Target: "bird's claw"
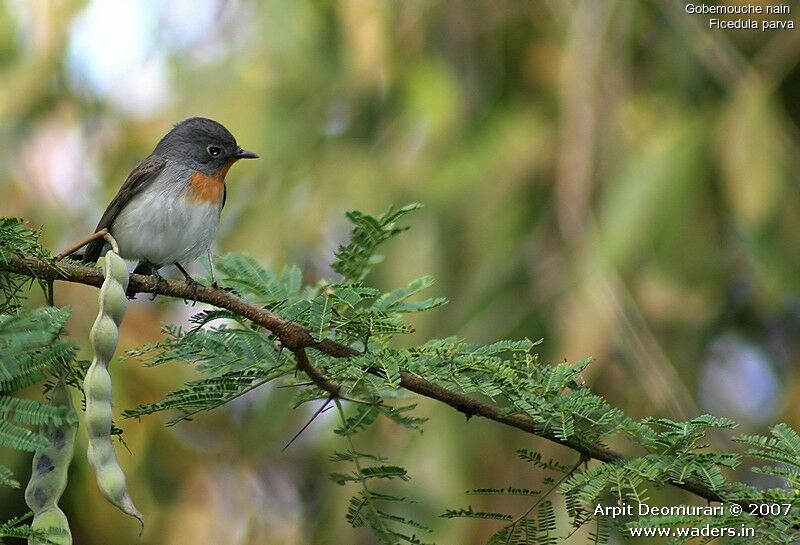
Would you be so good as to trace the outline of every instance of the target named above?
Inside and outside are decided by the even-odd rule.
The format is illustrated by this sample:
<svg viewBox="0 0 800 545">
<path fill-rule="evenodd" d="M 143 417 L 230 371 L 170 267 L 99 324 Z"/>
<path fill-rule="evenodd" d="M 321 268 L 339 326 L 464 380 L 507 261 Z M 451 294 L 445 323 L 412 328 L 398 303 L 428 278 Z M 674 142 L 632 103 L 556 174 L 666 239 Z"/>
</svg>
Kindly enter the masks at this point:
<svg viewBox="0 0 800 545">
<path fill-rule="evenodd" d="M 162 283 L 163 279 L 157 271 L 154 271 L 152 276 L 154 277 L 155 283 L 154 290 L 150 299 L 153 302 L 157 296 Z"/>
<path fill-rule="evenodd" d="M 185 278 L 187 284 L 190 288 L 192 290 L 191 299 L 192 306 L 196 305 L 197 302 L 196 299 L 198 292 L 198 290 L 205 287 L 203 284 L 195 280 L 187 275 L 186 280 Z M 190 301 L 184 298 L 184 302 L 187 303 Z"/>
<path fill-rule="evenodd" d="M 211 288 L 219 290 L 241 297 L 241 296 L 234 288 L 230 287 L 221 287 L 215 280 L 210 286 Z"/>
</svg>

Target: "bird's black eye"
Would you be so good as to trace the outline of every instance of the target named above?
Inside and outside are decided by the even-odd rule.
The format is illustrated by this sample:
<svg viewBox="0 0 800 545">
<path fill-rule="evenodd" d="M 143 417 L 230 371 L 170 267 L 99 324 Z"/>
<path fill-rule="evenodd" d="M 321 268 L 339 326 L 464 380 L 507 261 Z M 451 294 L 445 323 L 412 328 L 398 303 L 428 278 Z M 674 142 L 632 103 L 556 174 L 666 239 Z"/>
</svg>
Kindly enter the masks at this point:
<svg viewBox="0 0 800 545">
<path fill-rule="evenodd" d="M 207 148 L 207 152 L 212 158 L 216 158 L 220 156 L 222 152 L 222 150 L 219 146 L 213 145 L 209 145 Z"/>
</svg>

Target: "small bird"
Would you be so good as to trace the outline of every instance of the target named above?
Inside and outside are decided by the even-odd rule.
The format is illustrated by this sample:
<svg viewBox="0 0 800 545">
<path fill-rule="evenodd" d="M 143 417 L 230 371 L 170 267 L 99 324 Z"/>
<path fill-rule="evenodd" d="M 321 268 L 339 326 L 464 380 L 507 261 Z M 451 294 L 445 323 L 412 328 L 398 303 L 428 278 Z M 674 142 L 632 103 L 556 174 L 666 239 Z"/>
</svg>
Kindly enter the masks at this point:
<svg viewBox="0 0 800 545">
<path fill-rule="evenodd" d="M 225 176 L 232 165 L 240 159 L 259 158 L 255 153 L 242 149 L 228 130 L 218 122 L 203 117 L 192 117 L 177 124 L 159 141 L 153 152 L 133 169 L 105 211 L 94 232 L 106 228 L 117 241 L 121 257 L 139 261 L 133 273 L 154 275 L 157 283 L 161 280 L 158 269 L 174 264 L 191 284 L 200 286 L 186 271 L 183 265 L 208 252 L 217 230 L 222 209 L 226 200 Z M 93 263 L 107 250 L 108 244 L 101 238 L 88 245 L 83 256 L 83 262 Z"/>
</svg>

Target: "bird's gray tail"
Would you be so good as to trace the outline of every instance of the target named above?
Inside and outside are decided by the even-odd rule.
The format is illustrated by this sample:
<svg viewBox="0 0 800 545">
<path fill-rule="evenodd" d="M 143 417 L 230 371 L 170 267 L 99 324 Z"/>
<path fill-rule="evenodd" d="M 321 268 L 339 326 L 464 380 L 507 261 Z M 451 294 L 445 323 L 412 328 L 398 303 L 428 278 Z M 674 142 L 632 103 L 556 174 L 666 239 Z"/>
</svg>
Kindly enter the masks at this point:
<svg viewBox="0 0 800 545">
<path fill-rule="evenodd" d="M 106 242 L 101 238 L 90 243 L 82 250 L 73 253 L 68 256 L 70 259 L 82 261 L 86 263 L 96 263 L 103 252 L 104 246 L 106 246 Z"/>
</svg>

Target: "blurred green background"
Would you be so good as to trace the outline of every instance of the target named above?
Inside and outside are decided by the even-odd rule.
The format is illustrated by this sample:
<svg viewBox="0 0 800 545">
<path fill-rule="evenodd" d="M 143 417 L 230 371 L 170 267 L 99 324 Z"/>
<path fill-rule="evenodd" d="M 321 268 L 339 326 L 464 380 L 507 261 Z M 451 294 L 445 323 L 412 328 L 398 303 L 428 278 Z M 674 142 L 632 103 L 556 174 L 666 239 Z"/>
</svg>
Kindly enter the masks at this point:
<svg viewBox="0 0 800 545">
<path fill-rule="evenodd" d="M 739 420 L 741 431 L 761 431 L 781 420 L 800 426 L 800 183 L 800 31 L 708 31 L 706 16 L 686 14 L 681 1 L 481 1 L 141 0 L 44 1 L 0 0 L 0 215 L 22 217 L 42 229 L 44 243 L 57 252 L 89 233 L 128 172 L 175 122 L 194 114 L 218 119 L 262 159 L 237 165 L 228 176 L 228 201 L 214 252 L 244 251 L 275 267 L 299 262 L 309 283 L 329 274 L 333 251 L 347 234 L 346 209 L 380 212 L 389 205 L 419 200 L 427 207 L 410 220 L 414 228 L 384 249 L 388 260 L 372 273 L 371 282 L 388 289 L 430 272 L 452 304 L 416 321 L 414 340 L 456 334 L 478 342 L 504 337 L 545 338 L 541 353 L 546 362 L 595 356 L 585 380 L 631 415 L 688 418 L 707 411 Z M 349 528 L 343 517 L 350 491 L 327 481 L 329 452 L 341 446 L 330 430 L 335 416 L 321 418 L 286 453 L 280 450 L 310 413 L 287 409 L 291 392 L 265 388 L 192 422 L 165 429 L 162 420 L 120 421 L 131 453 L 118 446 L 134 498 L 148 519 L 145 533 L 100 497 L 79 446 L 63 504 L 78 544 L 370 544 L 368 532 Z M 418 412 L 431 419 L 422 437 L 382 422 L 365 446 L 406 466 L 414 479 L 399 490 L 417 500 L 414 514 L 435 530 L 423 538 L 443 544 L 481 544 L 495 525 L 437 518 L 446 508 L 527 509 L 509 499 L 465 496 L 464 490 L 484 486 L 536 486 L 541 477 L 513 455 L 516 448 L 532 448 L 571 462 L 576 454 L 484 421 L 471 421 L 443 406 L 422 400 Z M 156 400 L 194 374 L 184 367 L 144 369 L 133 359 L 114 366 L 116 411 Z M 130 305 L 123 328 L 122 350 L 158 339 L 160 321 L 184 323 L 195 308 L 161 298 L 153 304 L 142 295 Z M 55 302 L 73 306 L 70 331 L 88 358 L 86 337 L 96 311 L 96 289 L 58 284 Z M 20 491 L 0 488 L 0 520 L 26 511 Z M 0 452 L 23 481 L 29 474 L 29 456 Z M 664 504 L 689 500 L 674 493 Z"/>
</svg>

